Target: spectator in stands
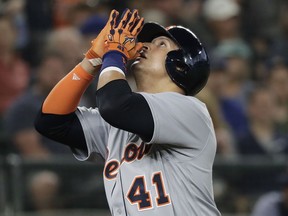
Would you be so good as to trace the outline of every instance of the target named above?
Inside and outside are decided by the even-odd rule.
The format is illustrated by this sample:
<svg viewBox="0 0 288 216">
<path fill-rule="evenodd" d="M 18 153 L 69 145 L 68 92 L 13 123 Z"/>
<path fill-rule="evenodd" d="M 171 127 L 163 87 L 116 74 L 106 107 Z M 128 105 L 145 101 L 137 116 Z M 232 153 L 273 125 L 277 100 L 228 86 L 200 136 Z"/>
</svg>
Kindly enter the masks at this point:
<svg viewBox="0 0 288 216">
<path fill-rule="evenodd" d="M 27 202 L 27 210 L 32 211 L 37 211 L 37 215 L 42 216 L 51 214 L 51 210 L 60 208 L 62 204 L 61 201 L 61 196 L 59 192 L 61 184 L 61 180 L 57 174 L 51 171 L 43 170 L 44 171 L 37 172 L 32 175 L 28 181 L 27 189 L 29 194 L 25 202 Z"/>
<path fill-rule="evenodd" d="M 278 180 L 279 189 L 280 190 L 267 193 L 261 196 L 256 203 L 252 212 L 251 216 L 287 216 L 288 214 L 288 173 L 286 172 L 280 176 Z"/>
<path fill-rule="evenodd" d="M 0 69 L 0 119 L 4 112 L 8 109 L 18 96 L 22 94 L 28 86 L 30 77 L 29 76 L 29 67 L 21 58 L 17 53 L 15 49 L 16 43 L 16 36 L 17 32 L 13 24 L 11 19 L 5 16 L 0 16 Z"/>
<path fill-rule="evenodd" d="M 277 14 L 279 18 L 279 25 L 276 25 L 278 30 L 278 35 L 275 35 L 275 33 L 271 39 L 273 40 L 272 45 L 270 49 L 271 50 L 270 52 L 273 57 L 276 56 L 284 58 L 287 63 L 288 59 L 288 2 L 286 1 L 279 1 L 282 3 L 279 9 L 279 11 L 277 11 Z"/>
<path fill-rule="evenodd" d="M 266 38 L 275 37 L 275 33 L 279 27 L 277 24 L 279 17 L 279 9 L 284 7 L 282 4 L 287 1 L 281 1 L 261 0 L 252 0 L 254 1 L 246 0 L 237 0 L 240 1 L 242 12 L 242 29 L 244 32 L 246 39 L 253 43 L 255 36 L 261 36 Z"/>
<path fill-rule="evenodd" d="M 61 27 L 65 27 L 68 25 L 70 25 L 70 20 L 67 18 L 71 18 L 70 15 L 71 10 L 73 10 L 72 8 L 80 4 L 85 4 L 85 0 L 72 0 L 74 1 L 68 0 L 55 0 L 54 3 L 51 8 L 53 12 L 52 14 L 54 23 L 54 26 L 57 28 Z"/>
<path fill-rule="evenodd" d="M 155 1 L 150 1 L 150 3 L 149 10 L 153 9 L 157 11 L 163 15 L 166 16 L 167 23 L 160 23 L 164 25 L 165 24 L 172 25 L 176 23 L 181 23 L 180 20 L 182 11 L 183 13 L 182 6 L 184 1 L 182 0 L 153 0 Z M 145 10 L 144 13 L 145 15 Z M 147 12 L 146 15 L 147 17 Z"/>
<path fill-rule="evenodd" d="M 78 3 L 74 5 L 71 5 L 67 12 L 66 18 L 67 26 L 72 26 L 78 28 L 90 17 L 93 16 L 93 11 L 92 7 L 91 7 L 85 3 Z"/>
<path fill-rule="evenodd" d="M 222 44 L 227 42 L 229 43 L 233 42 L 240 43 L 240 45 L 249 49 L 249 45 L 242 39 L 241 24 L 241 8 L 238 3 L 234 0 L 208 0 L 204 2 L 203 9 L 203 14 L 207 24 L 208 30 L 210 30 L 212 34 L 207 34 L 210 35 L 210 39 L 205 40 L 209 45 L 210 49 L 214 47 Z"/>
<path fill-rule="evenodd" d="M 208 46 L 209 52 L 212 60 L 215 59 L 225 62 L 225 75 L 223 85 L 221 88 L 221 95 L 219 95 L 220 108 L 225 121 L 227 122 L 232 131 L 234 137 L 237 140 L 239 136 L 247 131 L 248 125 L 245 108 L 246 104 L 245 99 L 247 92 L 251 87 L 252 83 L 250 80 L 251 66 L 250 62 L 252 55 L 251 49 L 246 41 L 242 38 L 241 25 L 241 9 L 239 4 L 234 0 L 208 0 L 203 3 L 203 15 L 207 24 L 208 29 L 212 34 L 206 34 L 212 38 L 206 38 L 205 42 Z"/>
<path fill-rule="evenodd" d="M 234 157 L 236 153 L 235 148 L 234 137 L 228 124 L 225 119 L 221 110 L 220 103 L 220 96 L 221 98 L 223 88 L 225 84 L 226 68 L 225 67 L 224 62 L 216 61 L 215 59 L 211 59 L 211 70 L 209 78 L 207 84 L 203 90 L 195 96 L 205 103 L 210 113 L 212 118 L 216 136 L 217 142 L 217 154 L 224 157 Z"/>
<path fill-rule="evenodd" d="M 23 50 L 27 45 L 29 37 L 28 36 L 28 28 L 26 19 L 25 15 L 24 6 L 26 2 L 25 0 L 9 0 L 11 1 L 6 1 L 3 7 L 4 14 L 10 17 L 14 24 L 17 30 L 17 33 L 16 46 L 18 50 Z"/>
<path fill-rule="evenodd" d="M 34 119 L 45 98 L 57 82 L 64 76 L 65 76 L 66 70 L 63 57 L 58 53 L 53 52 L 49 53 L 45 53 L 40 63 L 35 72 L 35 79 L 29 89 L 13 103 L 5 115 L 4 121 L 8 136 L 10 151 L 11 151 L 26 159 L 48 160 L 54 157 L 66 155 L 70 150 L 65 146 L 55 142 L 40 135 L 35 131 L 33 118 Z M 58 199 L 61 198 L 58 193 L 60 186 L 60 177 L 55 173 L 51 171 L 37 171 L 33 173 L 33 178 L 28 179 L 27 192 L 25 201 L 26 205 L 24 206 L 25 210 L 36 211 L 39 213 L 45 211 L 57 208 L 60 204 Z M 71 157 L 71 154 L 67 154 L 67 157 Z"/>
<path fill-rule="evenodd" d="M 28 43 L 24 50 L 24 54 L 23 56 L 28 63 L 34 68 L 38 64 L 41 59 L 42 47 L 45 41 L 47 34 L 53 30 L 53 15 L 52 6 L 54 1 L 48 0 L 24 0 L 24 17 L 27 24 L 28 30 Z"/>
<path fill-rule="evenodd" d="M 288 129 L 288 67 L 283 60 L 284 59 L 278 59 L 278 61 L 274 62 L 272 66 L 270 68 L 267 82 L 269 87 L 271 91 L 274 95 L 276 102 L 276 109 L 275 113 L 276 117 L 276 123 L 278 128 L 282 133 L 286 133 L 287 135 Z"/>
<path fill-rule="evenodd" d="M 250 94 L 248 99 L 248 103 L 247 107 L 249 120 L 249 130 L 246 134 L 239 138 L 238 147 L 239 153 L 243 155 L 254 155 L 273 156 L 288 153 L 287 137 L 279 132 L 275 126 L 275 118 L 276 104 L 275 97 L 267 87 L 261 87 L 256 87 Z"/>
<path fill-rule="evenodd" d="M 48 139 L 41 136 L 35 131 L 33 119 L 35 118 L 45 98 L 54 86 L 65 74 L 66 70 L 62 56 L 57 53 L 48 53 L 43 58 L 37 70 L 35 82 L 28 91 L 24 94 L 10 107 L 5 116 L 5 127 L 10 140 L 18 153 L 24 157 L 29 157 L 48 158 L 56 154 L 62 154 L 65 152 L 69 152 L 69 149 L 65 146 Z"/>
<path fill-rule="evenodd" d="M 135 1 L 126 1 L 127 5 L 128 4 L 127 8 L 136 8 L 139 10 L 139 14 L 142 14 L 146 22 L 153 21 L 151 22 L 156 22 L 164 26 L 176 25 L 175 24 L 175 23 L 181 24 L 181 23 L 178 19 L 183 13 L 184 12 L 182 6 L 184 1 L 182 0 L 150 0 L 139 0 Z M 178 17 L 176 23 L 175 21 L 175 16 Z M 191 11 L 189 11 L 190 13 L 191 15 Z M 181 11 L 180 13 L 178 12 Z"/>
<path fill-rule="evenodd" d="M 248 124 L 247 120 L 246 107 L 246 97 L 247 93 L 250 89 L 252 84 L 248 78 L 247 75 L 248 66 L 244 60 L 240 58 L 236 57 L 228 60 L 226 68 L 226 82 L 223 87 L 223 91 L 220 100 L 220 104 L 221 108 L 224 118 L 227 122 L 232 130 L 235 138 L 236 139 L 244 133 L 247 132 Z"/>
<path fill-rule="evenodd" d="M 51 32 L 48 36 L 46 45 L 44 49 L 47 52 L 58 52 L 63 56 L 66 70 L 70 70 L 78 63 L 79 63 L 82 58 L 83 57 L 81 53 L 84 53 L 84 49 L 83 40 L 82 36 L 77 28 L 73 27 L 62 27 L 64 28 L 57 29 Z M 82 50 L 83 52 L 80 51 Z"/>
<path fill-rule="evenodd" d="M 211 60 L 222 62 L 223 66 L 222 70 L 224 73 L 220 74 L 222 78 L 221 85 L 217 90 L 219 99 L 221 112 L 224 118 L 231 130 L 236 141 L 240 135 L 247 132 L 248 128 L 248 124 L 246 110 L 246 100 L 247 94 L 251 89 L 254 85 L 250 78 L 250 73 L 251 69 L 250 62 L 251 54 L 250 50 L 242 46 L 242 44 L 235 41 L 231 41 L 228 43 L 223 43 L 215 48 L 211 54 Z"/>
</svg>

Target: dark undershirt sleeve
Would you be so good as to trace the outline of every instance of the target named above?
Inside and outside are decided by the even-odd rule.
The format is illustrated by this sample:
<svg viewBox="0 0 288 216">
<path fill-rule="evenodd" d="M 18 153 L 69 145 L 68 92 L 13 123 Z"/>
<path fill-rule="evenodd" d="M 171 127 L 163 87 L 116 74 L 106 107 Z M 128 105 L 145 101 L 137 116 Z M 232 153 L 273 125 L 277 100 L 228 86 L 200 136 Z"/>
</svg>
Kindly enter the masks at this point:
<svg viewBox="0 0 288 216">
<path fill-rule="evenodd" d="M 105 120 L 110 124 L 121 129 L 137 134 L 145 141 L 151 141 L 154 129 L 154 124 L 152 114 L 148 104 L 144 97 L 141 94 L 132 92 L 126 80 L 116 80 L 109 83 L 97 91 L 97 103 L 100 113 Z M 74 148 L 87 151 L 85 136 L 80 122 L 76 114 L 74 113 L 64 115 L 48 114 L 44 114 L 40 110 L 35 120 L 35 129 L 41 134 L 53 140 Z"/>
<path fill-rule="evenodd" d="M 80 122 L 77 116 L 74 112 L 70 114 L 63 115 L 49 114 L 44 114 L 40 110 L 36 118 L 34 123 L 35 125 L 35 129 L 41 134 L 53 140 L 69 146 L 80 150 L 87 151 L 87 148 L 84 133 Z"/>
<path fill-rule="evenodd" d="M 144 141 L 149 141 L 152 139 L 154 128 L 154 123 L 152 114 L 149 106 L 145 98 L 141 94 L 133 92 L 132 91 L 126 80 L 120 79 L 110 82 L 101 88 L 96 92 L 96 102 L 100 113 L 104 120 L 113 126 L 136 134 L 140 136 Z"/>
</svg>

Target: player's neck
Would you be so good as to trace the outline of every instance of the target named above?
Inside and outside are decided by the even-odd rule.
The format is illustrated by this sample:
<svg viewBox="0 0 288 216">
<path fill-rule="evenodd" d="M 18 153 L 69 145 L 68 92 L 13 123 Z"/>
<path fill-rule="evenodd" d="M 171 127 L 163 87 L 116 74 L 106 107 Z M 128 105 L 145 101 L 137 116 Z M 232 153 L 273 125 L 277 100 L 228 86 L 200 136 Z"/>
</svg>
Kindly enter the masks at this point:
<svg viewBox="0 0 288 216">
<path fill-rule="evenodd" d="M 161 81 L 158 81 L 157 84 L 155 82 L 143 83 L 143 82 L 139 84 L 137 82 L 137 91 L 140 92 L 153 93 L 170 92 L 174 92 L 182 94 L 184 94 L 184 91 L 177 86 L 171 83 L 164 83 L 166 82 L 161 83 Z"/>
</svg>

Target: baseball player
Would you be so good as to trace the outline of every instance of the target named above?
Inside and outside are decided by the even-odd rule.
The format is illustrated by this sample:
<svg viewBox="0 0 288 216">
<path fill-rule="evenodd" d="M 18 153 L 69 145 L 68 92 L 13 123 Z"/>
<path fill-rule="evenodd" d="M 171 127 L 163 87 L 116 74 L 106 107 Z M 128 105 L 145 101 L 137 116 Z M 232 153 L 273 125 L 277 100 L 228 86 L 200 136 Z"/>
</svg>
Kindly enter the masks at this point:
<svg viewBox="0 0 288 216">
<path fill-rule="evenodd" d="M 205 105 L 193 96 L 203 88 L 208 78 L 209 72 L 209 61 L 206 53 L 197 37 L 189 30 L 180 26 L 173 26 L 166 29 L 157 23 L 145 23 L 136 10 L 131 11 L 127 9 L 120 18 L 118 11 L 113 10 L 106 25 L 100 34 L 92 42 L 92 46 L 81 63 L 74 68 L 67 76 L 56 85 L 44 102 L 41 110 L 35 122 L 36 129 L 45 136 L 70 146 L 76 158 L 82 161 L 88 160 L 92 161 L 97 159 L 96 155 L 100 155 L 105 162 L 103 173 L 106 194 L 112 216 L 141 216 L 220 216 L 214 201 L 212 183 L 212 167 L 216 150 L 216 142 L 212 122 Z M 82 94 L 97 74 L 99 75 L 96 97 L 97 108 L 77 107 Z M 132 92 L 126 79 L 127 61 L 133 59 L 131 67 L 137 87 L 137 92 Z"/>
</svg>

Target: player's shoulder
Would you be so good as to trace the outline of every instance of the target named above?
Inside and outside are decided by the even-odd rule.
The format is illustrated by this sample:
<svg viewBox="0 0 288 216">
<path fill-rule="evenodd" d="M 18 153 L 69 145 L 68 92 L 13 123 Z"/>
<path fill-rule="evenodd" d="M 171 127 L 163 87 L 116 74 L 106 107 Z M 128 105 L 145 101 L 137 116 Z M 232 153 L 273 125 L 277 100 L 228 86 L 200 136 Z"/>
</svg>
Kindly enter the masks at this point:
<svg viewBox="0 0 288 216">
<path fill-rule="evenodd" d="M 160 93 L 151 94 L 147 93 L 141 93 L 148 102 L 154 100 L 162 103 L 163 106 L 165 103 L 170 105 L 181 106 L 193 107 L 196 109 L 202 109 L 206 110 L 206 104 L 197 98 L 193 96 L 189 96 L 181 94 L 174 92 L 164 92 Z"/>
</svg>

